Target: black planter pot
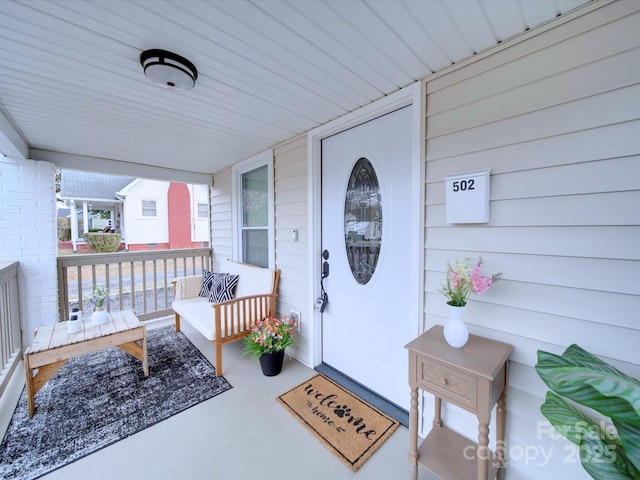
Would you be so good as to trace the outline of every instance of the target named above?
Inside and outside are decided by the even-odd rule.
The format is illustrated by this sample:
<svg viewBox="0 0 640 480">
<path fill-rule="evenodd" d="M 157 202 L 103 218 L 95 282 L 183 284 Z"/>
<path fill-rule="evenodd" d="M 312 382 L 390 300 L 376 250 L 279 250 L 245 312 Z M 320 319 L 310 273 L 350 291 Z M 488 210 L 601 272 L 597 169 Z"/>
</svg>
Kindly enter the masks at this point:
<svg viewBox="0 0 640 480">
<path fill-rule="evenodd" d="M 272 354 L 266 353 L 260 356 L 259 358 L 262 371 L 265 376 L 275 376 L 279 374 L 282 369 L 285 351 L 283 350 Z"/>
</svg>

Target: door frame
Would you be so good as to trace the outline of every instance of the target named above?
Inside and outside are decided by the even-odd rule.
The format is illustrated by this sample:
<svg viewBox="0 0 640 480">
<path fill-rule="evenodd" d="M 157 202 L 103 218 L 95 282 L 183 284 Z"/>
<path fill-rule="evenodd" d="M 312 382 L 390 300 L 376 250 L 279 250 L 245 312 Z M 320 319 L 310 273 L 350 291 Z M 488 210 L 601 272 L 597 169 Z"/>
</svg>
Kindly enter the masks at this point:
<svg viewBox="0 0 640 480">
<path fill-rule="evenodd" d="M 418 205 L 419 215 L 414 215 L 409 234 L 413 240 L 411 250 L 416 261 L 410 273 L 411 297 L 413 301 L 409 306 L 410 317 L 415 319 L 415 335 L 419 335 L 423 320 L 424 290 L 424 238 L 425 216 L 425 148 L 426 102 L 426 82 L 418 81 L 413 84 L 370 104 L 308 132 L 307 136 L 308 186 L 308 226 L 309 232 L 308 255 L 308 283 L 309 307 L 305 317 L 312 320 L 309 324 L 310 329 L 308 359 L 308 365 L 314 367 L 322 363 L 322 315 L 314 309 L 315 301 L 321 294 L 320 283 L 321 263 L 321 143 L 323 139 L 408 105 L 412 105 L 412 163 L 411 200 L 413 205 Z"/>
</svg>

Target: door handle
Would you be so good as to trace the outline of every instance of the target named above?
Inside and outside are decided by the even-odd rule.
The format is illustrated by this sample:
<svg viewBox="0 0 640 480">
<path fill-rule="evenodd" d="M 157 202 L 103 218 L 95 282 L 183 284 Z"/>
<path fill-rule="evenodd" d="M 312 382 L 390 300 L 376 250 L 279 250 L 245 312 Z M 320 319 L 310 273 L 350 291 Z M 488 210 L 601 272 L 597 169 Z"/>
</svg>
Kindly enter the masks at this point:
<svg viewBox="0 0 640 480">
<path fill-rule="evenodd" d="M 326 261 L 324 261 L 322 267 L 322 277 L 323 279 L 329 276 L 329 263 Z"/>
<path fill-rule="evenodd" d="M 329 276 L 329 264 L 328 262 L 329 254 L 328 250 L 325 249 L 322 253 L 323 262 L 320 282 L 321 286 L 321 297 L 317 298 L 315 306 L 315 310 L 321 313 L 324 312 L 328 302 L 328 296 L 324 289 L 324 279 Z"/>
<path fill-rule="evenodd" d="M 323 262 L 322 266 L 322 270 L 321 279 L 323 279 L 329 276 L 329 265 L 328 261 L 329 257 L 329 251 L 325 249 L 322 253 Z"/>
</svg>

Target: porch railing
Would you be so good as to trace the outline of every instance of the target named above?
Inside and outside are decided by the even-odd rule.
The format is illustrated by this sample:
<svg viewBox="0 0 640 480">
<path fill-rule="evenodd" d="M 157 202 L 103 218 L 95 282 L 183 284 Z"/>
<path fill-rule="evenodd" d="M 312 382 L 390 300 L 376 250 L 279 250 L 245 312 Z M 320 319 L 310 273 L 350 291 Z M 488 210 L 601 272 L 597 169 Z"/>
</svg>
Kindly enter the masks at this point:
<svg viewBox="0 0 640 480">
<path fill-rule="evenodd" d="M 0 263 L 0 358 L 2 370 L 0 372 L 0 396 L 3 393 L 10 379 L 12 374 L 22 357 L 21 336 L 21 328 L 19 310 L 18 285 L 18 262 L 11 263 Z"/>
<path fill-rule="evenodd" d="M 71 308 L 78 307 L 86 318 L 93 310 L 90 299 L 93 288 L 97 285 L 104 286 L 110 291 L 106 306 L 109 311 L 114 310 L 133 309 L 141 320 L 163 317 L 172 314 L 173 289 L 171 283 L 174 278 L 180 276 L 199 274 L 205 269 L 211 270 L 212 252 L 211 248 L 203 248 L 97 254 L 78 254 L 58 257 L 59 320 L 68 320 Z"/>
</svg>

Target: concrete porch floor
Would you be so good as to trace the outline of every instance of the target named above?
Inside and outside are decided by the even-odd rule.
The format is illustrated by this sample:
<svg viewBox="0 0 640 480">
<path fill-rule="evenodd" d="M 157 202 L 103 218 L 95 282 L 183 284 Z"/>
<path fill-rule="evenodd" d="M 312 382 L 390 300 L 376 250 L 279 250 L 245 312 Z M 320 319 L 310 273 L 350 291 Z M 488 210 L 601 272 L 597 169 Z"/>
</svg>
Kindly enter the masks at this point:
<svg viewBox="0 0 640 480">
<path fill-rule="evenodd" d="M 411 472 L 407 458 L 409 445 L 408 429 L 401 426 L 355 474 L 317 440 L 277 402 L 276 397 L 318 373 L 293 359 L 286 358 L 282 373 L 275 377 L 263 377 L 257 361 L 241 354 L 241 342 L 223 346 L 225 378 L 233 385 L 232 389 L 125 439 L 42 477 L 47 480 L 70 479 L 140 480 L 145 479 L 272 479 L 277 480 L 378 479 L 382 480 L 409 479 Z M 4 434 L 25 383 L 21 364 L 12 381 L 0 400 L 0 432 Z M 186 324 L 182 332 L 214 363 L 215 347 Z M 148 328 L 169 324 L 169 319 L 152 324 Z M 420 479 L 433 478 L 421 469 Z"/>
</svg>

